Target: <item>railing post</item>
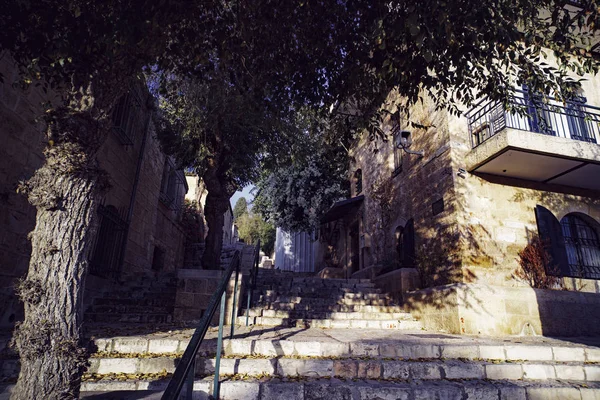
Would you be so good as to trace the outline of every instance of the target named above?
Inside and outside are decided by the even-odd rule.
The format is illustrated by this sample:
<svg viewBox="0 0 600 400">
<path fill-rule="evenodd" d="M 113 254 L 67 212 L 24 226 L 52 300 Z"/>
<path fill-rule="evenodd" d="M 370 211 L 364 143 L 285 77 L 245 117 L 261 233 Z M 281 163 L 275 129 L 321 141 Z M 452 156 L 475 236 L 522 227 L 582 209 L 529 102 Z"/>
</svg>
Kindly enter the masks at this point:
<svg viewBox="0 0 600 400">
<path fill-rule="evenodd" d="M 219 373 L 221 356 L 222 348 L 223 328 L 225 316 L 226 290 L 222 293 L 221 303 L 219 321 L 218 340 L 217 345 L 215 365 L 215 371 L 213 387 L 213 397 L 215 400 L 219 399 Z"/>
<path fill-rule="evenodd" d="M 235 273 L 235 281 L 233 294 L 232 311 L 231 324 L 230 335 L 230 339 L 233 339 L 235 325 L 235 321 L 237 316 L 237 306 L 236 308 L 237 298 L 238 283 L 240 268 L 240 263 L 238 263 Z"/>
<path fill-rule="evenodd" d="M 196 360 L 194 357 L 194 360 L 191 365 L 191 367 L 188 373 L 186 385 L 186 392 L 185 396 L 184 396 L 186 400 L 192 400 L 193 398 L 193 388 L 195 375 L 196 367 Z"/>
</svg>

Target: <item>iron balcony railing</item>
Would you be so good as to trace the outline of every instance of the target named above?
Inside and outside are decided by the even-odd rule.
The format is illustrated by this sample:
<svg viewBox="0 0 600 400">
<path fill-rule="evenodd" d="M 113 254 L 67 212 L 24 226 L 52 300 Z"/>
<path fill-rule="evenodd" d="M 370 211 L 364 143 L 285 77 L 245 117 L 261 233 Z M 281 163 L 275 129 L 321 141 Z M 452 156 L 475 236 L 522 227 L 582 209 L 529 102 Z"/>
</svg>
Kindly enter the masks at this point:
<svg viewBox="0 0 600 400">
<path fill-rule="evenodd" d="M 503 130 L 507 128 L 526 131 L 592 143 L 597 143 L 600 136 L 600 108 L 585 104 L 585 99 L 581 97 L 563 103 L 549 97 L 544 97 L 524 91 L 518 90 L 506 105 L 499 101 L 483 100 L 466 113 L 472 148 L 476 147 Z"/>
</svg>

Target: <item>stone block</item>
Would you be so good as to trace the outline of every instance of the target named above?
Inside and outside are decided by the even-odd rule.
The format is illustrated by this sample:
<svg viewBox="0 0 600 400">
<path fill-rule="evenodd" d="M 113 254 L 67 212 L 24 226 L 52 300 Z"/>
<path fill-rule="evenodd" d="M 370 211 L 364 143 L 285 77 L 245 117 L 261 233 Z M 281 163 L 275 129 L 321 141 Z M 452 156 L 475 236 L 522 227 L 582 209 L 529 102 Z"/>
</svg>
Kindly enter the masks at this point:
<svg viewBox="0 0 600 400">
<path fill-rule="evenodd" d="M 504 360 L 506 359 L 504 346 L 488 345 L 480 345 L 479 348 L 480 359 L 499 360 Z"/>
<path fill-rule="evenodd" d="M 132 338 L 118 338 L 113 340 L 113 351 L 120 353 L 146 353 L 148 350 L 148 339 Z"/>
<path fill-rule="evenodd" d="M 138 368 L 138 359 L 130 358 L 107 358 L 103 359 L 100 359 L 97 369 L 96 373 L 100 374 L 117 373 L 136 373 Z"/>
<path fill-rule="evenodd" d="M 99 392 L 122 391 L 135 391 L 137 388 L 136 382 L 128 381 L 102 381 L 94 382 L 88 381 L 86 382 L 82 382 L 81 391 L 86 392 Z"/>
<path fill-rule="evenodd" d="M 516 360 L 539 361 L 552 361 L 553 357 L 552 348 L 549 346 L 525 346 L 507 345 L 505 347 L 507 360 Z"/>
<path fill-rule="evenodd" d="M 304 384 L 299 382 L 293 384 L 267 382 L 267 383 L 262 384 L 261 391 L 261 398 L 266 399 L 274 399 L 297 400 L 304 400 Z"/>
<path fill-rule="evenodd" d="M 410 370 L 409 363 L 400 361 L 387 361 L 382 363 L 383 371 L 383 378 L 388 379 L 409 379 L 410 375 Z"/>
<path fill-rule="evenodd" d="M 523 374 L 524 379 L 537 380 L 541 380 L 556 379 L 555 371 L 553 365 L 535 364 L 523 364 Z"/>
<path fill-rule="evenodd" d="M 441 357 L 448 359 L 456 359 L 460 358 L 469 359 L 475 359 L 479 358 L 479 349 L 477 345 L 457 346 L 459 345 L 445 345 L 441 347 Z"/>
<path fill-rule="evenodd" d="M 257 382 L 233 381 L 226 381 L 221 384 L 219 400 L 237 400 L 258 399 L 260 390 L 260 384 Z"/>
<path fill-rule="evenodd" d="M 323 342 L 321 345 L 321 351 L 320 355 L 325 357 L 338 356 L 346 356 L 350 354 L 350 346 L 348 343 L 332 342 L 326 342 L 328 343 Z"/>
<path fill-rule="evenodd" d="M 589 362 L 593 362 L 597 363 L 600 362 L 600 348 L 586 348 L 585 351 L 586 357 L 586 361 Z"/>
<path fill-rule="evenodd" d="M 508 384 L 504 384 L 502 385 L 498 385 L 499 389 L 499 400 L 527 400 L 527 394 L 525 389 L 526 388 Z"/>
<path fill-rule="evenodd" d="M 581 400 L 580 390 L 576 388 L 556 387 L 526 387 L 527 396 L 528 400 Z"/>
<path fill-rule="evenodd" d="M 396 385 L 392 386 L 374 385 L 360 385 L 357 390 L 361 400 L 409 400 L 411 397 L 411 391 L 410 387 Z"/>
<path fill-rule="evenodd" d="M 441 350 L 440 346 L 436 345 L 416 345 L 414 346 L 410 346 L 410 355 L 412 359 L 436 359 L 441 357 Z"/>
<path fill-rule="evenodd" d="M 357 376 L 358 369 L 357 362 L 353 360 L 333 360 L 333 369 L 334 373 L 333 374 L 335 377 L 351 379 Z"/>
<path fill-rule="evenodd" d="M 179 340 L 173 339 L 149 339 L 148 352 L 151 353 L 177 353 L 179 348 Z"/>
<path fill-rule="evenodd" d="M 433 380 L 437 379 L 441 379 L 441 369 L 439 365 L 434 363 L 424 363 L 414 362 L 410 364 L 409 368 L 410 370 L 410 378 L 415 379 Z"/>
<path fill-rule="evenodd" d="M 174 372 L 177 361 L 173 358 L 162 357 L 158 358 L 143 358 L 139 360 L 138 367 L 138 373 L 159 373 L 164 370 L 170 373 Z"/>
<path fill-rule="evenodd" d="M 485 376 L 484 368 L 483 365 L 474 363 L 465 363 L 461 362 L 457 363 L 447 363 L 442 364 L 442 369 L 444 370 L 446 379 L 483 379 Z"/>
<path fill-rule="evenodd" d="M 296 375 L 311 377 L 320 377 L 333 376 L 333 360 L 310 360 L 288 359 L 283 358 L 276 361 L 277 368 L 276 369 L 278 375 L 287 376 L 298 376 Z"/>
<path fill-rule="evenodd" d="M 304 383 L 304 400 L 353 400 L 353 395 L 351 387 L 345 386 L 318 383 Z"/>
<path fill-rule="evenodd" d="M 414 389 L 414 400 L 429 400 L 433 399 L 456 400 L 464 400 L 464 393 L 461 387 L 457 385 L 447 385 L 441 386 L 425 384 L 425 385 L 416 386 Z"/>
<path fill-rule="evenodd" d="M 322 356 L 322 347 L 326 346 L 325 343 L 309 341 L 305 342 L 300 341 L 294 342 L 291 341 L 287 343 L 292 344 L 294 351 L 295 349 L 295 354 L 303 356 Z"/>
<path fill-rule="evenodd" d="M 564 362 L 586 362 L 585 352 L 583 348 L 571 347 L 553 347 L 554 359 L 555 361 Z"/>
<path fill-rule="evenodd" d="M 600 389 L 584 388 L 580 388 L 581 400 L 600 400 Z"/>
<path fill-rule="evenodd" d="M 254 341 L 250 340 L 244 340 L 234 339 L 226 342 L 224 347 L 226 355 L 251 355 Z"/>
<path fill-rule="evenodd" d="M 600 366 L 594 365 L 585 365 L 584 368 L 585 376 L 587 381 L 600 381 Z"/>
<path fill-rule="evenodd" d="M 474 385 L 466 384 L 464 388 L 465 394 L 462 400 L 498 400 L 498 388 L 485 385 Z"/>
<path fill-rule="evenodd" d="M 518 380 L 523 378 L 523 373 L 522 366 L 518 364 L 486 364 L 485 367 L 486 378 L 493 380 Z"/>
<path fill-rule="evenodd" d="M 375 357 L 379 356 L 379 345 L 376 343 L 371 343 L 358 342 L 354 343 L 350 343 L 350 351 L 353 356 L 368 356 Z"/>
<path fill-rule="evenodd" d="M 554 367 L 555 369 L 556 379 L 562 380 L 566 380 L 585 381 L 585 375 L 583 367 L 579 365 L 555 365 Z"/>
<path fill-rule="evenodd" d="M 382 373 L 382 367 L 380 361 L 359 361 L 358 366 L 357 377 L 360 379 L 377 379 L 381 377 Z"/>
</svg>

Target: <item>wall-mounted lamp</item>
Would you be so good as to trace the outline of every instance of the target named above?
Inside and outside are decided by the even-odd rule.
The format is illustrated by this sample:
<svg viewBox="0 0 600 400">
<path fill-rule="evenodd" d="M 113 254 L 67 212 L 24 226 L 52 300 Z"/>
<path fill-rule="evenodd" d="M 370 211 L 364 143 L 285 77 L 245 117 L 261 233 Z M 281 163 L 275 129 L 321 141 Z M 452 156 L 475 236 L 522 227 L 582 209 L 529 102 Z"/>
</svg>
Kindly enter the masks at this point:
<svg viewBox="0 0 600 400">
<path fill-rule="evenodd" d="M 406 153 L 416 155 L 423 157 L 424 155 L 424 151 L 412 151 L 408 149 L 412 144 L 411 132 L 406 130 L 399 130 L 401 131 L 396 130 L 397 134 L 395 136 L 395 146 L 398 148 L 403 149 Z"/>
</svg>

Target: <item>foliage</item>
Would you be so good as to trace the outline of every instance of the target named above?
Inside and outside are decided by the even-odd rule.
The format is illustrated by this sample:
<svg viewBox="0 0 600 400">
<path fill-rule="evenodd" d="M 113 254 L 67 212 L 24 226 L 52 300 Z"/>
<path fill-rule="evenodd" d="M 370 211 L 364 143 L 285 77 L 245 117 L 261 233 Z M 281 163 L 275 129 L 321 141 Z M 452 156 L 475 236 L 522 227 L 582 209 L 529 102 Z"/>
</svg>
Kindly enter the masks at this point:
<svg viewBox="0 0 600 400">
<path fill-rule="evenodd" d="M 260 238 L 262 251 L 267 255 L 271 255 L 274 250 L 276 231 L 274 226 L 268 222 L 267 222 L 259 215 L 252 213 L 245 213 L 237 220 L 236 224 L 238 227 L 239 236 L 246 244 L 255 244 Z"/>
<path fill-rule="evenodd" d="M 313 231 L 318 228 L 321 216 L 337 201 L 347 197 L 349 193 L 349 185 L 346 178 L 347 165 L 344 153 L 335 148 L 324 148 L 287 166 L 282 166 L 269 174 L 265 174 L 257 184 L 258 192 L 253 203 L 253 208 L 276 226 L 291 232 Z"/>
<path fill-rule="evenodd" d="M 562 281 L 558 276 L 558 269 L 554 263 L 547 249 L 549 244 L 536 235 L 524 249 L 518 252 L 518 262 L 520 266 L 514 273 L 515 277 L 525 282 L 534 288 L 545 289 L 562 289 Z"/>
<path fill-rule="evenodd" d="M 180 223 L 184 231 L 186 239 L 189 243 L 199 243 L 204 241 L 204 231 L 205 233 L 204 220 L 202 214 L 199 209 L 198 205 L 196 201 L 190 201 L 186 199 L 182 210 L 181 221 Z"/>
<path fill-rule="evenodd" d="M 234 207 L 233 212 L 234 217 L 236 221 L 243 215 L 248 213 L 247 202 L 246 198 L 244 197 L 240 197 L 237 201 Z"/>
</svg>

